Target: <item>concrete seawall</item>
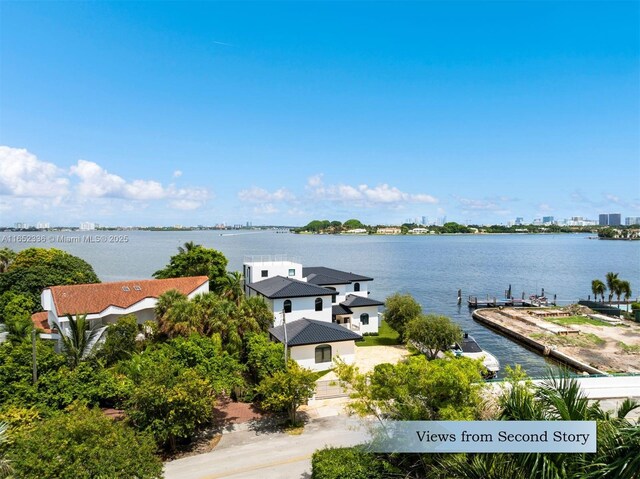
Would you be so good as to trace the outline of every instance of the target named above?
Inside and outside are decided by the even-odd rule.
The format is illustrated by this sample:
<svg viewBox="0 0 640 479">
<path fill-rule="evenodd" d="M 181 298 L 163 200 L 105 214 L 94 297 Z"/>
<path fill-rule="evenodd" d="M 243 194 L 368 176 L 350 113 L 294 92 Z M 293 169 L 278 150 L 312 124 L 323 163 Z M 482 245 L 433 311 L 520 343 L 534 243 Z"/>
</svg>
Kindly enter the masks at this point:
<svg viewBox="0 0 640 479">
<path fill-rule="evenodd" d="M 584 372 L 591 374 L 606 375 L 607 373 L 599 370 L 579 360 L 547 346 L 537 341 L 494 321 L 482 313 L 493 310 L 484 309 L 473 311 L 472 316 L 475 320 L 495 330 L 519 343 L 528 347 L 543 356 L 547 356 L 556 361 L 580 372 Z"/>
</svg>

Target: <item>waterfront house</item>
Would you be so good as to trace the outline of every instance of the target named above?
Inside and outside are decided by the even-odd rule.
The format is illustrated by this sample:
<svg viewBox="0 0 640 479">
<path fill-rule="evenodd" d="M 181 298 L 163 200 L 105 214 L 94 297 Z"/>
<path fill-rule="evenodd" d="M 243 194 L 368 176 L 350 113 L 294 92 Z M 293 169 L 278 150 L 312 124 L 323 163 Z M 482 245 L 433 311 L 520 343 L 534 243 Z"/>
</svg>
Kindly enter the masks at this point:
<svg viewBox="0 0 640 479">
<path fill-rule="evenodd" d="M 245 295 L 250 296 L 261 296 L 267 301 L 274 314 L 274 323 L 276 327 L 282 324 L 284 313 L 287 323 L 304 318 L 336 323 L 361 334 L 378 332 L 379 324 L 379 309 L 385 303 L 369 298 L 371 277 L 326 267 L 304 267 L 297 259 L 284 256 L 258 256 L 244 258 L 243 273 L 245 280 Z"/>
<path fill-rule="evenodd" d="M 355 341 L 363 340 L 360 335 L 341 326 L 333 323 L 305 318 L 286 324 L 286 342 L 291 358 L 303 367 L 317 371 L 329 369 L 333 366 L 333 359 L 339 356 L 346 364 L 352 364 L 355 360 Z M 269 329 L 271 338 L 285 344 L 285 324 Z"/>
<path fill-rule="evenodd" d="M 261 296 L 267 301 L 274 314 L 274 327 L 270 331 L 272 339 L 284 342 L 284 322 L 287 328 L 288 344 L 291 350 L 291 357 L 306 367 L 313 369 L 327 369 L 330 365 L 333 357 L 339 355 L 349 363 L 355 353 L 355 341 L 360 339 L 364 333 L 377 333 L 379 326 L 379 309 L 383 302 L 369 298 L 371 277 L 325 267 L 303 267 L 299 261 L 285 256 L 271 257 L 259 256 L 246 258 L 242 269 L 245 279 L 245 293 L 249 296 Z"/>
<path fill-rule="evenodd" d="M 209 279 L 205 276 L 196 276 L 167 279 L 137 280 L 103 283 L 55 286 L 44 289 L 41 295 L 41 302 L 44 312 L 35 314 L 31 317 L 35 327 L 44 331 L 42 337 L 50 339 L 60 339 L 53 330 L 66 331 L 68 327 L 68 316 L 86 315 L 92 326 L 104 326 L 116 322 L 119 317 L 134 314 L 139 324 L 155 319 L 155 308 L 159 296 L 170 290 L 177 290 L 190 298 L 209 291 Z"/>
</svg>

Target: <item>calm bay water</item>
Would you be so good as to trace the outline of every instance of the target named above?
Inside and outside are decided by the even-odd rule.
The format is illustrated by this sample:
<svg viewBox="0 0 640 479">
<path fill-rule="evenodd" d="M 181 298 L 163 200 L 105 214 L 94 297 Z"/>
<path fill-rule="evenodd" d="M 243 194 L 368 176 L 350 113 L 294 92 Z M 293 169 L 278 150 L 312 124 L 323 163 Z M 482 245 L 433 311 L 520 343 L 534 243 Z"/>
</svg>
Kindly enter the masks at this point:
<svg viewBox="0 0 640 479">
<path fill-rule="evenodd" d="M 58 236 L 83 237 L 105 233 L 46 233 L 48 246 L 63 249 L 91 263 L 102 282 L 151 277 L 153 272 L 163 267 L 179 246 L 189 241 L 219 250 L 229 258 L 229 270 L 241 270 L 244 255 L 262 255 L 285 254 L 297 257 L 306 266 L 325 266 L 360 273 L 374 278 L 371 297 L 380 300 L 397 291 L 410 293 L 422 304 L 425 311 L 447 315 L 452 318 L 466 331 L 473 335 L 482 347 L 497 356 L 502 366 L 520 364 L 533 376 L 544 375 L 548 365 L 543 358 L 473 321 L 466 305 L 456 305 L 457 290 L 462 289 L 464 299 L 470 294 L 502 298 L 510 283 L 514 295 L 539 293 L 542 287 L 549 298 L 556 294 L 561 304 L 588 296 L 592 279 L 603 278 L 608 271 L 618 272 L 621 278 L 629 280 L 636 296 L 640 287 L 640 242 L 590 240 L 587 235 L 497 235 L 475 236 L 333 236 L 278 234 L 270 232 L 227 234 L 211 231 L 165 232 L 132 231 L 121 233 L 128 236 L 128 243 L 65 243 L 57 241 Z M 41 244 L 27 243 L 2 244 L 17 250 Z M 13 235 L 0 233 L 0 237 Z"/>
</svg>

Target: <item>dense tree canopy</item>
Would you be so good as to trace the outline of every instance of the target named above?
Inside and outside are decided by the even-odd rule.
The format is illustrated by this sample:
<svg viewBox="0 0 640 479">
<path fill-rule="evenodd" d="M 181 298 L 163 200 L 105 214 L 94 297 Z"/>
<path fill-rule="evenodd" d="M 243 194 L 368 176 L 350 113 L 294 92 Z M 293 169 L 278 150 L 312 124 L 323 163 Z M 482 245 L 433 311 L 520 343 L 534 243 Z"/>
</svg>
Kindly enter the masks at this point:
<svg viewBox="0 0 640 479">
<path fill-rule="evenodd" d="M 405 330 L 405 340 L 413 342 L 420 351 L 426 354 L 429 359 L 435 359 L 440 352 L 447 351 L 454 343 L 459 342 L 462 338 L 462 331 L 459 326 L 446 316 L 430 314 L 425 316 L 421 314 L 407 322 Z"/>
<path fill-rule="evenodd" d="M 91 283 L 96 283 L 100 281 L 89 263 L 60 249 L 28 248 L 16 254 L 14 258 L 7 268 L 7 272 L 0 274 L 0 294 L 9 291 L 25 294 L 30 297 L 34 304 L 34 311 L 39 309 L 41 291 L 47 287 L 61 285 Z"/>
<path fill-rule="evenodd" d="M 406 325 L 408 322 L 422 314 L 422 308 L 418 302 L 409 294 L 394 293 L 385 300 L 385 305 L 384 320 L 403 337 Z"/>
<path fill-rule="evenodd" d="M 368 373 L 360 373 L 356 366 L 339 362 L 336 371 L 341 383 L 353 391 L 351 407 L 354 412 L 365 415 L 371 414 L 397 420 L 470 420 L 479 419 L 481 414 L 482 363 L 467 358 L 426 360 L 425 356 L 415 356 L 395 365 L 386 363 L 377 365 L 373 371 Z"/>
<path fill-rule="evenodd" d="M 132 478 L 149 479 L 162 477 L 162 462 L 154 455 L 156 447 L 150 435 L 134 431 L 121 422 L 116 422 L 106 417 L 100 410 L 87 408 L 83 406 L 75 406 L 68 413 L 60 414 L 38 422 L 33 429 L 18 432 L 11 438 L 12 444 L 7 454 L 17 477 L 25 479 L 57 479 L 61 478 L 90 479 L 101 477 L 127 479 Z"/>
<path fill-rule="evenodd" d="M 278 412 L 282 411 L 287 412 L 290 424 L 294 425 L 297 423 L 296 418 L 296 414 L 299 407 L 304 404 L 313 396 L 315 389 L 315 374 L 309 370 L 302 368 L 294 361 L 290 359 L 286 370 L 280 370 L 267 377 L 262 380 L 257 389 L 258 392 L 262 398 L 261 404 L 264 409 L 270 411 Z"/>
<path fill-rule="evenodd" d="M 162 269 L 155 272 L 153 276 L 158 279 L 193 276 L 207 276 L 210 281 L 210 291 L 220 291 L 224 286 L 227 281 L 227 258 L 220 252 L 214 249 L 206 248 L 200 245 L 196 245 L 191 242 L 179 248 L 179 252 L 170 258 L 169 264 Z"/>
</svg>

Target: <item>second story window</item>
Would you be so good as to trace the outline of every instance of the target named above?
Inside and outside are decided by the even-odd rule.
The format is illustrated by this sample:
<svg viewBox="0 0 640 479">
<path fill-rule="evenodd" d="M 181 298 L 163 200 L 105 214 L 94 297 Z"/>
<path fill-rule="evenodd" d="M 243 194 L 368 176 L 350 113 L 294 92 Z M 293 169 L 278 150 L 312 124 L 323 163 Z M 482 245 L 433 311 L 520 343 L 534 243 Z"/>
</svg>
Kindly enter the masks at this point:
<svg viewBox="0 0 640 479">
<path fill-rule="evenodd" d="M 354 292 L 359 292 L 360 290 L 360 283 L 356 283 L 358 282 L 354 283 Z"/>
<path fill-rule="evenodd" d="M 288 276 L 295 276 L 296 272 L 295 274 L 295 269 L 289 269 L 288 272 Z"/>
<path fill-rule="evenodd" d="M 292 304 L 291 300 L 288 299 L 284 301 L 284 312 L 287 313 L 291 313 L 292 311 Z"/>
<path fill-rule="evenodd" d="M 268 277 L 268 270 L 262 270 L 261 273 L 261 277 L 265 278 Z"/>
<path fill-rule="evenodd" d="M 316 298 L 315 301 L 315 311 L 322 311 L 323 309 L 323 302 L 322 298 Z"/>
</svg>

